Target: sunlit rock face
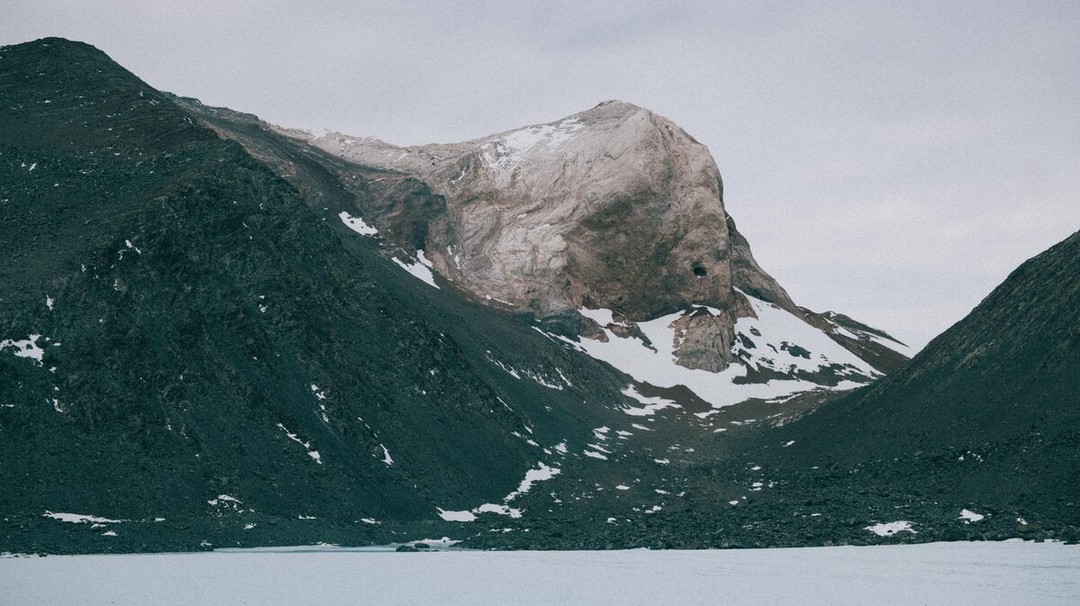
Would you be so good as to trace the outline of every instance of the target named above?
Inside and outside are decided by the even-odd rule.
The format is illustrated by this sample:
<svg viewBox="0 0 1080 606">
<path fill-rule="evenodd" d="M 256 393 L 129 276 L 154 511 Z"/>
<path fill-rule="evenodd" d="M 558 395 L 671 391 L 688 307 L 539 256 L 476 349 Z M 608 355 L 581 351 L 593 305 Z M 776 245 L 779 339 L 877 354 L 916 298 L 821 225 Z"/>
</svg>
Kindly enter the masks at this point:
<svg viewBox="0 0 1080 606">
<path fill-rule="evenodd" d="M 666 118 L 626 102 L 610 101 L 570 117 L 462 143 L 399 148 L 374 139 L 332 134 L 313 140 L 319 147 L 358 163 L 403 171 L 420 177 L 447 200 L 446 212 L 429 223 L 425 251 L 440 274 L 480 298 L 491 298 L 543 318 L 584 307 L 614 309 L 630 321 L 643 321 L 695 305 L 711 306 L 680 325 L 681 342 L 676 353 L 681 364 L 717 372 L 730 362 L 734 323 L 738 316 L 734 286 L 802 315 L 784 290 L 755 264 L 748 245 L 724 210 L 721 174 L 707 148 Z"/>
</svg>

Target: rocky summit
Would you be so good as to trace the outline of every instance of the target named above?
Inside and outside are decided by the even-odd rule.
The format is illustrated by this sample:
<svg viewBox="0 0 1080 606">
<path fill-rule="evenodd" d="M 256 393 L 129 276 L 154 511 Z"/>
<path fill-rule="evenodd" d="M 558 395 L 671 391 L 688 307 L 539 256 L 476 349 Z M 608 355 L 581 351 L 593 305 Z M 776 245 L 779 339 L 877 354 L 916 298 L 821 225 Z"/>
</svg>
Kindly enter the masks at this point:
<svg viewBox="0 0 1080 606">
<path fill-rule="evenodd" d="M 1075 474 L 1075 238 L 1026 265 L 976 311 L 908 364 L 911 352 L 888 334 L 838 313 L 804 310 L 759 266 L 724 208 L 720 173 L 705 147 L 666 119 L 629 103 L 609 102 L 567 118 L 462 143 L 400 148 L 368 138 L 311 135 L 262 122 L 258 117 L 153 89 L 90 45 L 53 38 L 0 49 L 0 367 L 0 552 L 41 553 L 190 550 L 263 545 L 386 545 L 442 536 L 479 548 L 732 547 L 1025 536 L 1076 539 L 1078 524 L 1073 493 L 1052 488 Z"/>
</svg>

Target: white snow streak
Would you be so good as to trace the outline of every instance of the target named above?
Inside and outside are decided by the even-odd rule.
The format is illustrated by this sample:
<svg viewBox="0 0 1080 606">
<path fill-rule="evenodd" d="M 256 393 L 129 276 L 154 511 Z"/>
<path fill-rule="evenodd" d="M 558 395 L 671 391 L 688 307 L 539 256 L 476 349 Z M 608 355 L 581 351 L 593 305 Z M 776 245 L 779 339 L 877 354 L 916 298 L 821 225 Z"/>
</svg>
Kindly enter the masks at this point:
<svg viewBox="0 0 1080 606">
<path fill-rule="evenodd" d="M 103 524 L 120 523 L 124 520 L 119 520 L 84 514 L 66 513 L 55 513 L 50 511 L 46 511 L 43 516 L 63 522 L 72 523 L 80 523 Z"/>
<path fill-rule="evenodd" d="M 288 431 L 283 424 L 279 423 L 277 425 L 286 435 L 289 439 L 303 446 L 310 457 L 318 464 L 322 464 L 321 456 L 319 452 L 311 448 L 311 442 L 305 442 L 296 435 Z"/>
</svg>

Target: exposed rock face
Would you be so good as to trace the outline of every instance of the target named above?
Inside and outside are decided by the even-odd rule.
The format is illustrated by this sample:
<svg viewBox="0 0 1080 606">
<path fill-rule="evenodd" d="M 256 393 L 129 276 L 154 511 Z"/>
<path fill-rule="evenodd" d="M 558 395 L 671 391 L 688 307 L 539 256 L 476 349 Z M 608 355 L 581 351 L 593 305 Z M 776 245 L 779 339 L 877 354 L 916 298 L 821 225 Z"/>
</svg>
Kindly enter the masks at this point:
<svg viewBox="0 0 1080 606">
<path fill-rule="evenodd" d="M 721 176 L 707 148 L 664 117 L 626 102 L 608 101 L 592 109 L 550 124 L 532 126 L 464 143 L 400 148 L 375 140 L 330 134 L 312 141 L 319 147 L 357 163 L 415 174 L 447 199 L 447 211 L 429 224 L 425 252 L 441 275 L 481 298 L 491 297 L 544 318 L 584 307 L 613 309 L 635 322 L 647 320 L 697 304 L 721 310 L 720 316 L 703 310 L 682 322 L 678 358 L 686 366 L 718 371 L 728 364 L 737 312 L 735 286 L 802 317 L 786 292 L 754 262 L 748 245 L 724 210 Z"/>
</svg>

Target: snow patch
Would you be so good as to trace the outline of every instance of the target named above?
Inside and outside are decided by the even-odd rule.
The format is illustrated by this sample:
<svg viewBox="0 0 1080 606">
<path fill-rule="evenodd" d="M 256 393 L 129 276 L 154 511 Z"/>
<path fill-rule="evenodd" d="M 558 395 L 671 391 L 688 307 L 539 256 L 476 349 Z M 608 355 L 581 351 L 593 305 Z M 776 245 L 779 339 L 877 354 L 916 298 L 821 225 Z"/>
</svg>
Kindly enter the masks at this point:
<svg viewBox="0 0 1080 606">
<path fill-rule="evenodd" d="M 43 359 L 44 349 L 36 343 L 41 336 L 40 334 L 30 334 L 27 339 L 19 340 L 18 341 L 9 339 L 5 340 L 0 340 L 0 351 L 13 347 L 16 349 L 12 353 L 18 357 L 29 358 L 35 360 L 39 365 L 43 365 Z"/>
<path fill-rule="evenodd" d="M 438 512 L 439 517 L 445 521 L 456 522 L 472 522 L 476 520 L 476 515 L 469 511 L 448 511 L 440 508 L 436 508 Z"/>
<path fill-rule="evenodd" d="M 629 375 L 637 381 L 660 387 L 685 386 L 717 409 L 755 398 L 770 400 L 816 389 L 845 390 L 861 386 L 866 379 L 881 375 L 871 366 L 801 319 L 769 303 L 746 295 L 758 318 L 740 318 L 736 324 L 736 333 L 753 341 L 755 348 L 750 348 L 749 343 L 737 338 L 732 350 L 746 365 L 736 363 L 717 373 L 684 367 L 676 363 L 675 346 L 680 339 L 672 325 L 684 315 L 703 309 L 717 316 L 723 312 L 713 308 L 698 306 L 636 324 L 651 345 L 636 337 L 621 338 L 606 326 L 615 323 L 613 310 L 580 308 L 578 313 L 599 323 L 608 340 L 604 341 L 582 337 L 578 343 L 558 334 L 549 336 L 604 362 Z M 748 374 L 747 366 L 788 372 L 816 373 L 825 370 L 860 381 L 844 380 L 834 387 L 826 387 L 808 380 L 794 379 L 738 384 L 733 381 Z"/>
<path fill-rule="evenodd" d="M 561 472 L 560 468 L 551 467 L 539 461 L 537 469 L 531 469 L 527 471 L 525 477 L 519 484 L 518 488 L 509 494 L 504 498 L 504 502 L 508 502 L 529 491 L 534 483 L 549 480 L 553 478 Z"/>
<path fill-rule="evenodd" d="M 960 517 L 957 519 L 964 520 L 965 524 L 969 524 L 974 522 L 978 522 L 984 519 L 985 515 L 974 512 L 967 509 L 963 509 L 960 514 Z"/>
<path fill-rule="evenodd" d="M 411 263 L 407 263 L 401 260 L 396 257 L 392 257 L 392 261 L 415 277 L 437 289 L 441 288 L 435 282 L 433 273 L 430 267 L 419 261 Z"/>
<path fill-rule="evenodd" d="M 374 227 L 367 224 L 359 217 L 353 217 L 343 210 L 339 215 L 339 217 L 345 225 L 358 234 L 365 236 L 372 236 L 377 234 L 378 230 Z"/>
<path fill-rule="evenodd" d="M 873 533 L 878 536 L 884 537 L 891 536 L 900 532 L 909 532 L 916 535 L 918 532 L 912 529 L 912 523 L 908 521 L 896 521 L 888 523 L 879 523 L 872 526 L 865 527 L 865 529 Z"/>
</svg>

